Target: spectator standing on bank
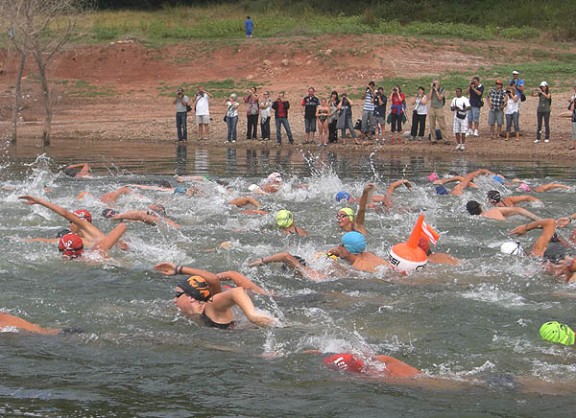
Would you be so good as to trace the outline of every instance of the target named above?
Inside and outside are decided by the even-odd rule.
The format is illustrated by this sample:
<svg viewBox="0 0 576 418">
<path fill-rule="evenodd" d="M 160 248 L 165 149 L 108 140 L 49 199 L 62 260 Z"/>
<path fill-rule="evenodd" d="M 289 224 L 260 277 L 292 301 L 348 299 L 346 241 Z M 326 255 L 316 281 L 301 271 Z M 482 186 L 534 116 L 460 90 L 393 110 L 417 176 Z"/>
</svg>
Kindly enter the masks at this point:
<svg viewBox="0 0 576 418">
<path fill-rule="evenodd" d="M 253 32 L 254 24 L 250 16 L 247 16 L 246 21 L 245 19 L 244 25 L 246 37 L 250 37 L 250 39 L 253 35 Z"/>
<path fill-rule="evenodd" d="M 278 145 L 282 143 L 281 129 L 282 125 L 286 131 L 290 145 L 294 143 L 294 142 L 288 119 L 288 111 L 290 107 L 289 101 L 285 99 L 284 92 L 279 92 L 276 101 L 273 102 L 272 107 L 275 113 L 276 138 Z"/>
<path fill-rule="evenodd" d="M 515 70 L 512 73 L 512 78 L 509 82 L 509 85 L 513 85 L 516 89 L 516 93 L 519 98 L 518 105 L 518 112 L 520 118 L 520 111 L 522 102 L 526 101 L 525 88 L 525 81 L 520 78 L 519 71 Z"/>
<path fill-rule="evenodd" d="M 445 90 L 441 85 L 440 80 L 433 80 L 428 96 L 428 119 L 430 126 L 430 139 L 432 143 L 437 143 L 436 128 L 436 122 L 438 122 L 438 127 L 442 138 L 446 138 L 447 131 L 444 110 L 446 100 L 445 95 Z"/>
<path fill-rule="evenodd" d="M 532 96 L 537 97 L 539 100 L 537 110 L 537 134 L 534 143 L 540 143 L 543 123 L 545 128 L 545 143 L 550 143 L 550 118 L 552 98 L 547 81 L 541 81 L 539 88 L 533 91 Z"/>
<path fill-rule="evenodd" d="M 519 141 L 519 118 L 518 107 L 520 99 L 521 98 L 517 95 L 515 86 L 511 85 L 506 88 L 507 101 L 505 113 L 506 121 L 506 136 L 505 141 L 509 140 L 511 130 L 514 125 L 515 137 L 516 141 Z"/>
<path fill-rule="evenodd" d="M 338 106 L 340 102 L 340 99 L 337 91 L 332 91 L 329 101 L 330 111 L 330 115 L 328 127 L 328 143 L 337 143 L 338 139 L 337 130 L 338 110 Z"/>
<path fill-rule="evenodd" d="M 569 104 L 568 109 L 572 112 L 571 116 L 572 126 L 572 145 L 568 149 L 572 150 L 576 149 L 576 84 L 575 82 L 574 89 L 574 93 L 569 101 Z"/>
<path fill-rule="evenodd" d="M 195 99 L 195 107 L 196 121 L 198 128 L 199 138 L 203 140 L 205 139 L 209 139 L 209 126 L 210 122 L 209 101 L 214 97 L 205 90 L 203 86 L 200 86 Z"/>
<path fill-rule="evenodd" d="M 472 78 L 469 86 L 467 87 L 466 92 L 468 95 L 471 108 L 468 114 L 468 121 L 469 129 L 467 133 L 469 137 L 473 136 L 478 137 L 479 135 L 479 123 L 481 107 L 483 106 L 483 98 L 484 86 L 480 82 L 480 78 L 476 76 Z"/>
<path fill-rule="evenodd" d="M 386 124 L 386 110 L 388 97 L 384 93 L 384 87 L 378 87 L 374 99 L 374 111 L 373 115 L 374 127 L 376 131 L 377 139 L 378 142 L 384 141 L 384 137 Z"/>
<path fill-rule="evenodd" d="M 396 85 L 392 90 L 389 100 L 391 104 L 391 130 L 392 134 L 391 139 L 391 144 L 393 144 L 395 138 L 397 143 L 401 143 L 402 141 L 401 137 L 402 133 L 402 123 L 405 116 L 405 105 L 406 107 L 405 94 L 401 90 L 400 86 Z"/>
<path fill-rule="evenodd" d="M 503 84 L 501 80 L 496 80 L 495 87 L 490 90 L 487 99 L 489 107 L 489 113 L 488 122 L 490 129 L 491 140 L 493 140 L 500 137 L 503 123 L 503 109 L 506 107 L 507 101 L 506 93 L 503 89 Z M 497 126 L 497 130 L 495 133 L 495 126 Z"/>
<path fill-rule="evenodd" d="M 467 116 L 470 109 L 470 103 L 468 98 L 462 95 L 462 89 L 457 87 L 455 91 L 456 95 L 451 101 L 450 108 L 454 113 L 453 130 L 457 144 L 456 151 L 465 151 L 465 139 L 468 126 Z"/>
<path fill-rule="evenodd" d="M 236 143 L 237 137 L 238 110 L 239 104 L 237 100 L 237 95 L 233 92 L 225 103 L 226 109 L 226 113 L 225 120 L 227 124 L 227 143 Z"/>
<path fill-rule="evenodd" d="M 301 104 L 304 108 L 304 117 L 305 133 L 306 135 L 304 143 L 314 142 L 314 136 L 316 131 L 317 125 L 316 111 L 320 103 L 319 99 L 315 95 L 315 91 L 314 87 L 308 87 L 308 95 L 304 97 Z"/>
<path fill-rule="evenodd" d="M 190 103 L 188 96 L 184 95 L 184 91 L 182 88 L 178 88 L 177 91 L 176 96 L 173 102 L 176 106 L 176 119 L 177 137 L 179 142 L 187 141 L 187 114 Z"/>
<path fill-rule="evenodd" d="M 267 141 L 270 139 L 270 122 L 271 116 L 272 100 L 270 99 L 270 95 L 268 91 L 263 93 L 263 97 L 260 102 L 260 114 L 261 136 L 262 140 Z"/>
<path fill-rule="evenodd" d="M 337 108 L 338 110 L 338 116 L 337 129 L 341 129 L 341 138 L 343 145 L 346 145 L 346 128 L 350 131 L 351 138 L 354 139 L 355 143 L 359 144 L 356 138 L 354 127 L 352 120 L 352 103 L 349 99 L 346 94 L 342 94 L 340 103 Z"/>
<path fill-rule="evenodd" d="M 411 140 L 418 138 L 418 140 L 423 140 L 425 129 L 427 114 L 427 102 L 428 98 L 425 92 L 424 87 L 420 86 L 416 95 L 414 105 L 414 109 L 412 115 Z"/>
<path fill-rule="evenodd" d="M 247 95 L 244 97 L 244 101 L 247 105 L 246 116 L 247 114 L 247 129 L 246 140 L 257 139 L 257 130 L 259 110 L 259 99 L 256 85 L 247 91 Z"/>
<path fill-rule="evenodd" d="M 361 127 L 361 132 L 366 139 L 370 138 L 374 129 L 373 117 L 374 111 L 375 82 L 371 80 L 368 84 L 362 97 L 363 101 L 363 109 Z"/>
</svg>

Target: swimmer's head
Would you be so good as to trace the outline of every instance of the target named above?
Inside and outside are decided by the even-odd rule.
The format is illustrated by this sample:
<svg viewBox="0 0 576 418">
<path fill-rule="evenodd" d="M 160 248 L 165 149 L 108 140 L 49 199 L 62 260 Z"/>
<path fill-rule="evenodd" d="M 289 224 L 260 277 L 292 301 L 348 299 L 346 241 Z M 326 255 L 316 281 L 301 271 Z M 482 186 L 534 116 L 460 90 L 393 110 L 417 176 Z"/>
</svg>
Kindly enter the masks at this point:
<svg viewBox="0 0 576 418">
<path fill-rule="evenodd" d="M 187 190 L 187 188 L 183 186 L 179 186 L 174 188 L 174 194 L 186 194 Z"/>
<path fill-rule="evenodd" d="M 177 286 L 180 287 L 185 294 L 199 301 L 203 301 L 204 302 L 209 301 L 212 297 L 209 286 L 205 279 L 202 276 L 194 275 L 182 280 L 178 281 Z"/>
<path fill-rule="evenodd" d="M 288 228 L 293 225 L 293 215 L 290 211 L 286 210 L 280 210 L 276 215 L 275 220 L 276 218 L 276 223 L 279 228 Z"/>
<path fill-rule="evenodd" d="M 110 218 L 115 215 L 119 213 L 113 209 L 109 208 L 102 210 L 102 216 L 106 218 Z"/>
<path fill-rule="evenodd" d="M 564 324 L 560 323 L 556 321 L 551 321 L 543 324 L 540 328 L 539 333 L 542 339 L 550 342 L 562 344 L 568 346 L 573 346 L 575 341 L 575 334 L 573 330 L 568 326 Z"/>
<path fill-rule="evenodd" d="M 526 183 L 523 182 L 518 185 L 517 189 L 524 192 L 530 192 L 531 190 L 530 186 Z"/>
<path fill-rule="evenodd" d="M 164 188 L 170 188 L 172 187 L 169 181 L 165 180 L 162 180 L 158 182 L 158 186 Z"/>
<path fill-rule="evenodd" d="M 428 181 L 433 182 L 440 179 L 437 173 L 435 172 L 431 172 L 427 177 Z"/>
<path fill-rule="evenodd" d="M 251 184 L 248 188 L 249 191 L 251 192 L 255 192 L 261 189 L 260 188 L 259 186 L 255 184 Z"/>
<path fill-rule="evenodd" d="M 74 215 L 78 216 L 78 217 L 87 221 L 91 223 L 92 221 L 92 217 L 91 213 L 87 210 L 83 209 L 78 209 L 73 212 Z"/>
<path fill-rule="evenodd" d="M 160 204 L 152 204 L 148 206 L 149 209 L 154 212 L 160 216 L 165 217 L 167 214 L 165 206 L 164 206 Z"/>
<path fill-rule="evenodd" d="M 499 175 L 494 175 L 492 179 L 498 183 L 504 185 L 505 181 L 504 177 L 503 177 Z"/>
<path fill-rule="evenodd" d="M 467 202 L 466 207 L 467 211 L 472 215 L 480 215 L 482 212 L 481 205 L 476 201 L 472 200 Z"/>
<path fill-rule="evenodd" d="M 346 207 L 341 209 L 340 209 L 337 214 L 338 218 L 345 218 L 347 217 L 352 223 L 354 220 L 354 218 L 355 214 L 353 209 Z"/>
<path fill-rule="evenodd" d="M 544 260 L 548 261 L 554 264 L 558 264 L 563 261 L 568 252 L 566 247 L 561 244 L 562 243 L 556 242 L 550 242 L 547 247 L 543 255 Z"/>
<path fill-rule="evenodd" d="M 282 182 L 282 178 L 281 174 L 277 172 L 273 172 L 267 177 L 267 181 L 270 182 L 276 183 L 280 183 Z"/>
<path fill-rule="evenodd" d="M 344 191 L 339 191 L 335 196 L 335 200 L 338 202 L 340 202 L 344 200 L 345 202 L 349 202 L 351 198 L 350 194 Z"/>
<path fill-rule="evenodd" d="M 363 372 L 365 366 L 363 361 L 352 354 L 348 353 L 342 353 L 340 354 L 335 354 L 331 356 L 324 358 L 323 361 L 326 366 L 331 369 L 339 371 L 346 371 L 359 373 Z"/>
<path fill-rule="evenodd" d="M 71 258 L 77 258 L 81 256 L 83 251 L 83 241 L 77 234 L 69 233 L 59 238 L 58 248 L 62 255 Z"/>
<path fill-rule="evenodd" d="M 439 195 L 448 195 L 448 191 L 447 190 L 444 186 L 440 185 L 436 187 L 436 193 Z"/>
<path fill-rule="evenodd" d="M 422 238 L 419 238 L 418 245 L 426 254 L 428 256 L 432 253 L 430 247 L 430 243 L 428 239 L 424 237 L 420 237 Z"/>
<path fill-rule="evenodd" d="M 491 190 L 487 192 L 487 198 L 491 203 L 495 204 L 500 202 L 501 201 L 501 197 L 500 192 L 499 192 L 495 190 Z"/>
<path fill-rule="evenodd" d="M 352 231 L 347 233 L 342 236 L 342 244 L 347 251 L 353 254 L 360 254 L 366 250 L 366 241 L 364 235 L 356 231 Z"/>
<path fill-rule="evenodd" d="M 502 243 L 500 247 L 500 252 L 507 255 L 514 255 L 523 256 L 524 252 L 520 244 L 520 242 L 514 241 L 507 241 L 503 243 Z"/>
<path fill-rule="evenodd" d="M 79 171 L 73 168 L 66 168 L 63 170 L 64 174 L 65 174 L 70 177 L 75 177 L 78 172 Z"/>
<path fill-rule="evenodd" d="M 70 229 L 66 228 L 63 228 L 56 233 L 56 237 L 59 238 L 60 238 L 66 235 L 71 233 Z"/>
</svg>

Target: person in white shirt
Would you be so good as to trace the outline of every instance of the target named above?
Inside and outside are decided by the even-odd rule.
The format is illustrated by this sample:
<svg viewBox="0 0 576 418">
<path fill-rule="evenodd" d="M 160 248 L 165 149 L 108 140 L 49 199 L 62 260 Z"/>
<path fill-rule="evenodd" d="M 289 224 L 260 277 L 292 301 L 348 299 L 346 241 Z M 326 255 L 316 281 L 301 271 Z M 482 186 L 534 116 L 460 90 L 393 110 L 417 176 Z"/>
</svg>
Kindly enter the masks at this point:
<svg viewBox="0 0 576 418">
<path fill-rule="evenodd" d="M 198 128 L 199 138 L 203 140 L 205 139 L 209 139 L 209 126 L 210 122 L 209 101 L 214 97 L 206 91 L 203 86 L 200 86 L 195 99 L 195 105 L 196 121 Z"/>
<path fill-rule="evenodd" d="M 457 144 L 456 149 L 458 151 L 464 151 L 465 147 L 465 139 L 468 128 L 467 112 L 471 109 L 470 103 L 467 97 L 462 96 L 462 88 L 456 88 L 456 97 L 453 98 L 451 103 L 450 108 L 454 113 L 453 133 L 454 132 Z"/>
<path fill-rule="evenodd" d="M 512 125 L 514 125 L 515 136 L 515 140 L 519 142 L 519 134 L 520 130 L 519 125 L 519 104 L 520 98 L 515 87 L 511 85 L 506 88 L 507 101 L 505 110 L 506 126 L 506 135 L 505 140 L 508 141 L 510 136 Z"/>
</svg>

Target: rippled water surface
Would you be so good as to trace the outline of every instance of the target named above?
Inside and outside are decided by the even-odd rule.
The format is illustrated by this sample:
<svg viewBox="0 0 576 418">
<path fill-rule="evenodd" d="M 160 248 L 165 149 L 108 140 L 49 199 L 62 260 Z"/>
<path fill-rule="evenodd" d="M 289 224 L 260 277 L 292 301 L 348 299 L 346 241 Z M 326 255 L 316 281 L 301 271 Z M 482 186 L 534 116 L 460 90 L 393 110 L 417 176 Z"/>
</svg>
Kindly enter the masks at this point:
<svg viewBox="0 0 576 418">
<path fill-rule="evenodd" d="M 540 395 L 509 387 L 507 375 L 549 382 L 548 390 L 576 387 L 575 350 L 545 343 L 537 337 L 540 324 L 552 318 L 576 325 L 573 288 L 557 282 L 543 271 L 537 259 L 501 256 L 497 251 L 507 232 L 524 221 L 515 217 L 503 222 L 471 218 L 462 208 L 471 197 L 483 203 L 486 191 L 497 188 L 503 194 L 514 194 L 488 177 L 478 179 L 478 187 L 460 197 L 437 196 L 425 177 L 435 169 L 441 176 L 451 170 L 466 172 L 481 166 L 538 184 L 556 181 L 576 187 L 574 164 L 557 165 L 553 162 L 439 160 L 390 154 L 350 155 L 282 148 L 254 149 L 178 147 L 174 144 L 77 142 L 61 141 L 42 157 L 36 158 L 42 151 L 32 146 L 5 147 L 1 163 L 0 258 L 0 309 L 46 327 L 82 328 L 81 334 L 54 337 L 5 332 L 1 335 L 0 415 L 51 417 L 165 417 L 220 416 L 274 417 L 294 416 L 383 417 L 572 417 L 576 403 L 571 395 Z M 336 224 L 334 194 L 343 189 L 358 197 L 366 181 L 374 181 L 380 194 L 391 181 L 404 177 L 414 182 L 414 190 L 397 189 L 395 211 L 367 213 L 368 249 L 384 257 L 391 245 L 406 239 L 420 212 L 442 235 L 436 251 L 448 252 L 463 261 L 459 266 L 431 266 L 405 279 L 395 273 L 355 274 L 322 282 L 306 281 L 273 265 L 251 270 L 247 260 L 286 250 L 306 258 L 313 267 L 324 268 L 327 262 L 314 254 L 337 244 L 341 235 Z M 43 207 L 22 205 L 16 197 L 25 194 L 37 195 L 69 209 L 85 208 L 93 212 L 95 225 L 107 232 L 114 224 L 99 215 L 106 206 L 97 197 L 127 183 L 150 185 L 165 179 L 174 182 L 174 176 L 199 174 L 229 182 L 235 189 L 230 195 L 210 181 L 198 182 L 203 194 L 193 198 L 142 189 L 118 200 L 116 210 L 141 209 L 154 202 L 164 204 L 182 229 L 131 223 L 125 236 L 130 251 L 113 250 L 111 259 L 102 264 L 62 261 L 54 244 L 26 243 L 22 238 L 51 237 L 67 223 Z M 281 326 L 269 329 L 255 328 L 238 312 L 236 330 L 228 332 L 205 328 L 178 316 L 172 301 L 174 280 L 152 271 L 151 266 L 165 260 L 213 271 L 240 270 L 274 296 L 253 296 L 256 306 L 280 319 Z M 367 357 L 376 353 L 390 354 L 431 374 L 490 383 L 457 390 L 439 390 L 387 384 L 379 380 L 327 370 L 322 364 L 323 353 L 350 351 Z M 282 173 L 286 183 L 278 194 L 259 197 L 268 216 L 246 216 L 225 203 L 232 197 L 247 194 L 248 187 L 275 171 Z M 574 190 L 538 194 L 545 206 L 528 208 L 542 217 L 556 217 L 575 213 Z M 283 237 L 274 227 L 273 213 L 283 208 L 293 211 L 297 224 L 310 232 L 310 238 Z M 91 161 L 96 178 L 77 181 L 59 172 L 68 163 Z M 537 235 L 528 234 L 518 240 L 528 248 Z M 224 240 L 233 243 L 229 250 L 218 248 Z"/>
</svg>

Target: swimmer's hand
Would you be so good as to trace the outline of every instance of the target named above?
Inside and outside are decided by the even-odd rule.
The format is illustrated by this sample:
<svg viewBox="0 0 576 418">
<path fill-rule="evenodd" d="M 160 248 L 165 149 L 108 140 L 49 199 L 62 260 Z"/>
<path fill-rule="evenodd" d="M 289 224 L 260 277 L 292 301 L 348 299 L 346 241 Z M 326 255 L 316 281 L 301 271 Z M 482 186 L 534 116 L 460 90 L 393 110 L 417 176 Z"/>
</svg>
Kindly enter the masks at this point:
<svg viewBox="0 0 576 418">
<path fill-rule="evenodd" d="M 265 264 L 263 258 L 259 258 L 259 259 L 254 260 L 249 263 L 248 266 L 249 267 L 255 267 L 260 266 Z"/>
<path fill-rule="evenodd" d="M 164 262 L 158 264 L 154 266 L 154 269 L 159 271 L 165 275 L 167 276 L 171 276 L 176 274 L 176 265 L 173 263 Z"/>
<path fill-rule="evenodd" d="M 22 203 L 29 205 L 39 204 L 39 199 L 35 197 L 29 195 L 25 195 L 23 196 L 19 196 L 18 199 L 22 201 Z"/>
<path fill-rule="evenodd" d="M 567 217 L 562 217 L 557 219 L 556 224 L 558 228 L 563 228 L 567 226 L 567 225 L 571 223 L 571 218 Z"/>
<path fill-rule="evenodd" d="M 518 235 L 520 236 L 526 234 L 527 230 L 528 232 L 527 225 L 521 225 L 513 229 L 509 232 L 509 235 Z"/>
<path fill-rule="evenodd" d="M 375 184 L 371 183 L 367 183 L 369 184 L 366 184 L 364 188 L 364 192 L 366 192 L 371 191 L 375 189 Z"/>
</svg>

